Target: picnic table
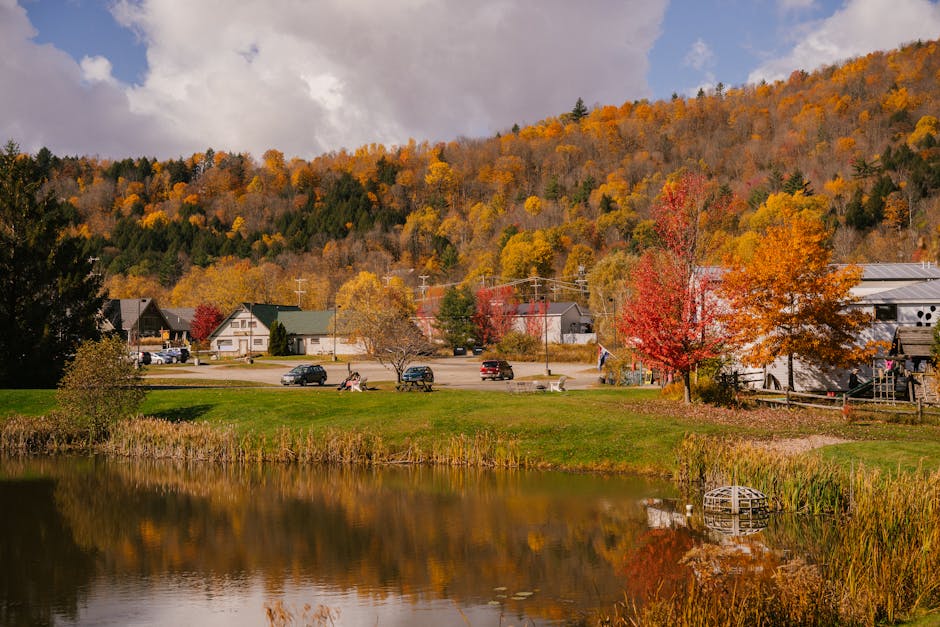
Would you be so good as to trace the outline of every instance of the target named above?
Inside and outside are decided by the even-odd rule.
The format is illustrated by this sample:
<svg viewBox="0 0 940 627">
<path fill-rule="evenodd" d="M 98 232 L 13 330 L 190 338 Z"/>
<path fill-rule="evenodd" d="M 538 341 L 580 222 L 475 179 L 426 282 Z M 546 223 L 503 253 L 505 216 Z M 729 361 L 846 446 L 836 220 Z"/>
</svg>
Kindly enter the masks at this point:
<svg viewBox="0 0 940 627">
<path fill-rule="evenodd" d="M 398 383 L 395 388 L 399 391 L 417 391 L 432 392 L 432 385 L 430 382 L 420 381 L 404 381 Z"/>
</svg>

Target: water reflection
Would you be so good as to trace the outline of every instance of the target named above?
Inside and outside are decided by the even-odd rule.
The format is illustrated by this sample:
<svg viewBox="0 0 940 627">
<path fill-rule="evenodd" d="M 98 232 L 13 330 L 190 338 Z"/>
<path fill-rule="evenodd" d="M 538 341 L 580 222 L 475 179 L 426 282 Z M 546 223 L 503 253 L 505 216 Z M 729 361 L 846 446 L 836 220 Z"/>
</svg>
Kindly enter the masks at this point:
<svg viewBox="0 0 940 627">
<path fill-rule="evenodd" d="M 281 601 L 294 609 L 321 604 L 340 610 L 339 624 L 464 624 L 495 624 L 526 620 L 540 625 L 568 621 L 623 599 L 624 589 L 640 594 L 673 578 L 679 558 L 697 538 L 692 530 L 651 529 L 644 498 L 673 496 L 672 486 L 629 477 L 417 468 L 223 467 L 83 458 L 65 459 L 0 460 L 0 487 L 5 512 L 0 519 L 0 621 L 4 624 L 166 624 L 174 622 L 233 625 L 263 623 L 265 603 Z"/>
</svg>

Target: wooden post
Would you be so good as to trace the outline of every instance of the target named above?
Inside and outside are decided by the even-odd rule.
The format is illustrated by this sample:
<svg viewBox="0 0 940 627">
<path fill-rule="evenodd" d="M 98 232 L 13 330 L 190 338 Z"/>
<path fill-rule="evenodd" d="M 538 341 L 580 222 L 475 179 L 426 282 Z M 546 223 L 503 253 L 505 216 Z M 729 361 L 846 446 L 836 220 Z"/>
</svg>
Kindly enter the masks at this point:
<svg viewBox="0 0 940 627">
<path fill-rule="evenodd" d="M 921 398 L 917 398 L 917 413 L 918 423 L 923 423 L 924 418 L 923 415 L 923 402 Z"/>
<path fill-rule="evenodd" d="M 843 416 L 846 420 L 850 419 L 851 412 L 847 393 L 843 393 L 842 398 L 843 401 L 842 406 L 842 412 Z"/>
<path fill-rule="evenodd" d="M 790 389 L 788 386 L 786 389 L 786 406 L 789 410 L 790 406 Z"/>
</svg>

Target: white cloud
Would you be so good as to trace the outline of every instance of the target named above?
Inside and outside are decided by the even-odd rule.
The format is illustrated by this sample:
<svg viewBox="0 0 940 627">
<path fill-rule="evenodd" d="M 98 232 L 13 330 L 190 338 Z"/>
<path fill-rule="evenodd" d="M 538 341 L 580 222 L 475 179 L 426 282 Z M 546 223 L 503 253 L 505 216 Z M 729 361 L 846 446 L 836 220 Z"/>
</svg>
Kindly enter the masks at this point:
<svg viewBox="0 0 940 627">
<path fill-rule="evenodd" d="M 107 58 L 100 56 L 91 57 L 85 56 L 80 63 L 84 79 L 91 83 L 111 83 L 115 81 L 112 75 L 112 64 Z"/>
<path fill-rule="evenodd" d="M 706 42 L 699 38 L 691 47 L 684 58 L 684 64 L 697 70 L 701 70 L 706 67 L 711 65 L 714 60 L 714 53 Z"/>
<path fill-rule="evenodd" d="M 206 149 L 248 151 L 258 156 L 269 147 L 306 157 L 332 150 L 375 142 L 398 144 L 414 139 L 446 140 L 461 136 L 481 136 L 568 110 L 579 96 L 589 103 L 617 103 L 650 95 L 646 82 L 647 54 L 659 34 L 666 0 L 601 0 L 587 4 L 558 0 L 524 3 L 513 0 L 401 0 L 322 0 L 313 4 L 286 0 L 200 0 L 122 0 L 112 9 L 118 21 L 136 32 L 147 49 L 148 72 L 139 86 L 114 83 L 103 59 L 89 59 L 80 66 L 55 48 L 34 45 L 26 16 L 13 0 L 0 0 L 0 55 L 14 55 L 33 70 L 18 74 L 8 63 L 0 67 L 0 84 L 14 85 L 27 101 L 43 100 L 53 79 L 63 93 L 48 117 L 35 116 L 28 106 L 15 108 L 0 94 L 0 130 L 30 150 L 46 143 L 54 152 L 173 156 Z M 88 130 L 75 128 L 68 109 L 88 117 Z M 108 105 L 97 114 L 101 100 Z"/>
<path fill-rule="evenodd" d="M 45 145 L 58 154 L 148 155 L 169 152 L 179 139 L 156 118 L 130 113 L 126 96 L 116 83 L 88 80 L 96 76 L 101 77 L 102 63 L 90 61 L 86 70 L 65 53 L 49 45 L 37 45 L 31 39 L 37 34 L 28 21 L 25 11 L 12 0 L 0 0 L 0 86 L 0 141 L 14 140 L 24 150 L 34 152 Z"/>
<path fill-rule="evenodd" d="M 934 39 L 940 31 L 940 5 L 929 0 L 847 0 L 844 6 L 828 18 L 817 22 L 803 34 L 802 38 L 785 57 L 769 60 L 749 74 L 748 82 L 755 83 L 764 80 L 771 81 L 785 78 L 796 69 L 811 71 L 823 65 L 835 63 L 876 50 L 887 50 L 918 39 Z"/>
</svg>

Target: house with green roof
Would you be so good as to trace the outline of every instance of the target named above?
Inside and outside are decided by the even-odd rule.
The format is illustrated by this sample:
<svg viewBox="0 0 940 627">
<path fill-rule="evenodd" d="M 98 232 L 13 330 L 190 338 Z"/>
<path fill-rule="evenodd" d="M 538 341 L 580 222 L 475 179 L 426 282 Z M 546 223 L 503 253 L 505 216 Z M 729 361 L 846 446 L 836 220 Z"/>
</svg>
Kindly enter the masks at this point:
<svg viewBox="0 0 940 627">
<path fill-rule="evenodd" d="M 340 327 L 338 330 L 335 324 L 334 311 L 330 310 L 324 311 L 284 311 L 279 313 L 278 319 L 285 327 L 288 337 L 290 349 L 293 354 L 310 355 L 359 354 L 366 350 L 360 342 L 351 341 Z"/>
<path fill-rule="evenodd" d="M 303 311 L 295 305 L 243 303 L 213 331 L 208 339 L 212 350 L 223 356 L 247 356 L 250 347 L 253 354 L 267 352 L 270 340 L 270 327 L 275 320 L 283 324 L 288 336 L 289 347 L 292 354 L 311 355 L 360 354 L 364 352 L 364 345 L 350 339 L 334 325 L 334 314 L 333 310 L 317 311 Z"/>
<path fill-rule="evenodd" d="M 299 307 L 291 305 L 252 303 L 243 303 L 223 320 L 208 338 L 211 349 L 223 356 L 247 356 L 250 352 L 254 354 L 267 352 L 270 338 L 270 326 L 283 313 L 300 311 Z"/>
</svg>

